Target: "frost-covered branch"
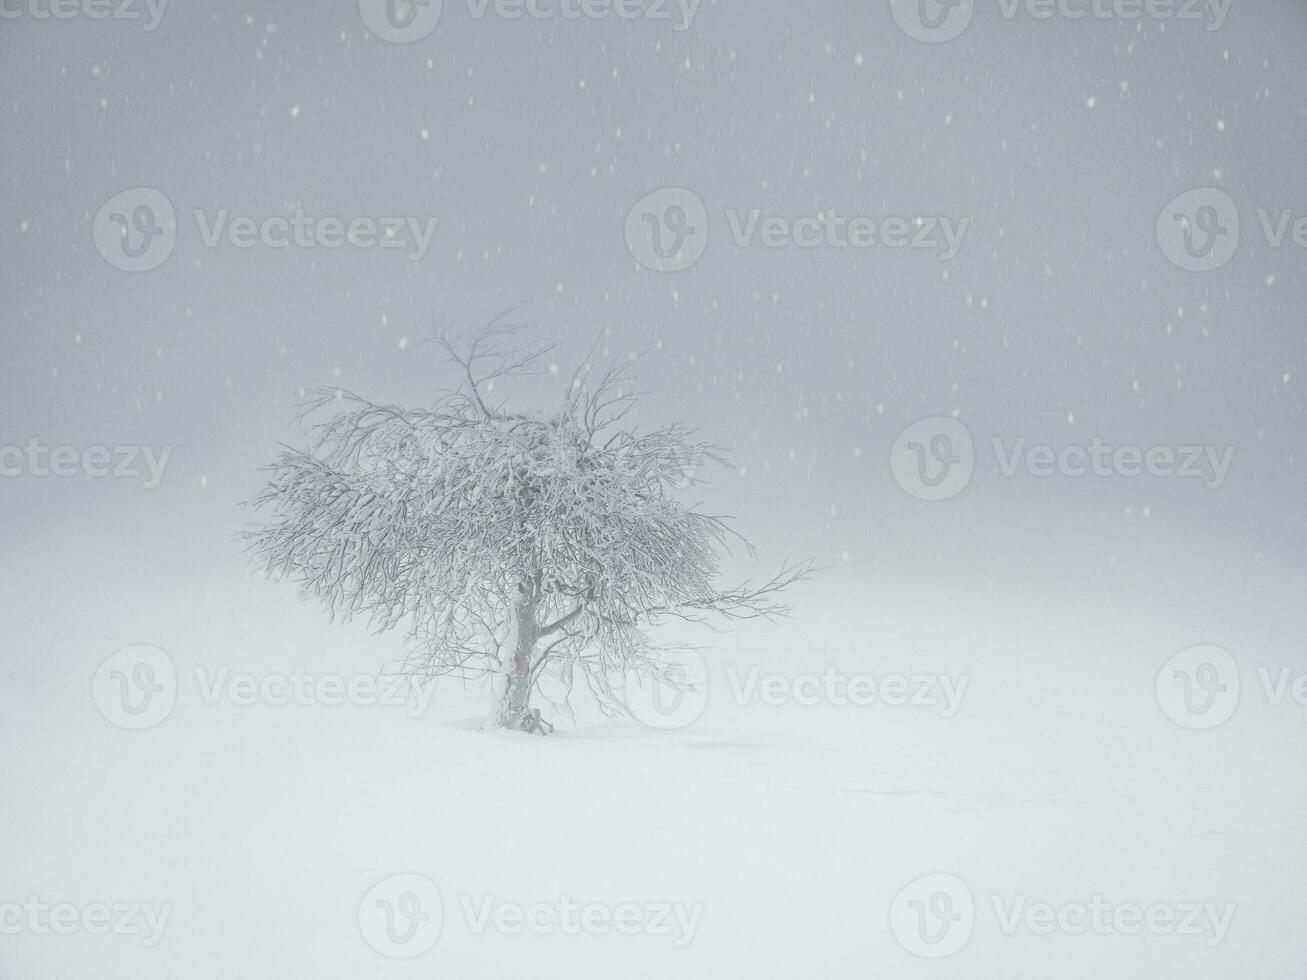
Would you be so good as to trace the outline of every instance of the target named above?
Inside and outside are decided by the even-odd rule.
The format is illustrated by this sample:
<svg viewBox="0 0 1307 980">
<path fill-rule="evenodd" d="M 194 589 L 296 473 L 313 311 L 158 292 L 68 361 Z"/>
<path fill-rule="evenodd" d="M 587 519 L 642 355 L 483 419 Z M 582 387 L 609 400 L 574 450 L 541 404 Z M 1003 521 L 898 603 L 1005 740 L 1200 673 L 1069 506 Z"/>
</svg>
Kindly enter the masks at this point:
<svg viewBox="0 0 1307 980">
<path fill-rule="evenodd" d="M 374 403 L 343 389 L 321 389 L 305 397 L 300 418 L 326 417 L 312 426 L 308 450 L 284 447 L 269 468 L 269 480 L 253 502 L 266 519 L 248 534 L 251 552 L 273 577 L 291 579 L 335 616 L 366 615 L 377 628 L 406 627 L 412 646 L 405 668 L 422 676 L 494 677 L 498 689 L 497 721 L 514 725 L 543 672 L 570 684 L 577 668 L 605 709 L 620 712 L 624 697 L 613 678 L 632 672 L 657 675 L 661 658 L 642 630 L 666 617 L 748 619 L 784 614 L 779 594 L 811 572 L 810 564 L 790 565 L 760 585 L 719 589 L 714 585 L 734 534 L 724 519 L 687 508 L 678 497 L 687 477 L 723 455 L 679 424 L 642 432 L 621 426 L 639 395 L 631 390 L 633 358 L 594 367 L 595 348 L 573 375 L 558 410 L 551 414 L 511 412 L 488 398 L 494 381 L 538 373 L 555 345 L 527 340 L 501 319 L 471 334 L 433 338 L 461 378 L 424 410 Z"/>
</svg>

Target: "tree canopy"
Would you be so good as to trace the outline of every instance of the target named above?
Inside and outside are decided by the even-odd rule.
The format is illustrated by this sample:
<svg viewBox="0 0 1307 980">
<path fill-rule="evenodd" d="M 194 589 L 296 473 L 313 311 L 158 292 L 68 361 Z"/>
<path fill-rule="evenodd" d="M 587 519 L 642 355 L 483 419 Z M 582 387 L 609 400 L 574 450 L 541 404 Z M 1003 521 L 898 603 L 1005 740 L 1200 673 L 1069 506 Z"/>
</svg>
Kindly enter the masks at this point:
<svg viewBox="0 0 1307 980">
<path fill-rule="evenodd" d="M 564 709 L 578 672 L 606 712 L 625 713 L 623 685 L 631 675 L 675 684 L 647 630 L 667 617 L 769 618 L 786 612 L 778 593 L 808 573 L 810 565 L 787 565 L 763 584 L 718 588 L 721 561 L 734 542 L 752 551 L 724 517 L 700 512 L 680 499 L 705 464 L 724 461 L 722 453 L 680 424 L 640 431 L 624 423 L 640 394 L 632 389 L 635 357 L 596 367 L 593 350 L 565 384 L 557 404 L 540 412 L 514 411 L 495 398 L 506 379 L 541 373 L 556 345 L 523 339 L 523 330 L 497 322 L 467 334 L 432 338 L 460 378 L 427 409 L 378 404 L 338 388 L 318 389 L 305 397 L 299 419 L 321 414 L 307 449 L 283 448 L 254 503 L 268 518 L 249 532 L 252 551 L 271 576 L 293 580 L 335 615 L 367 615 L 378 628 L 406 627 L 410 642 L 405 668 L 421 676 L 496 677 L 497 722 L 516 726 L 544 677 L 555 679 Z"/>
</svg>

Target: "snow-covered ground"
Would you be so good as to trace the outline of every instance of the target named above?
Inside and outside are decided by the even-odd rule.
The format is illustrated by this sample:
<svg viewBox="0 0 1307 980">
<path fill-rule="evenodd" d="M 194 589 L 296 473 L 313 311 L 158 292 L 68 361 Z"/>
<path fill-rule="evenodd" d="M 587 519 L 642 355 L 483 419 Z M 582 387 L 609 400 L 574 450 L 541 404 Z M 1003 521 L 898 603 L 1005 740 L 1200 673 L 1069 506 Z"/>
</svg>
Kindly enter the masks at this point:
<svg viewBox="0 0 1307 980">
<path fill-rule="evenodd" d="M 239 704 L 240 686 L 210 689 L 219 678 L 366 673 L 397 641 L 312 621 L 286 591 L 252 582 L 263 607 L 290 611 L 281 623 L 217 617 L 201 595 L 155 638 L 178 671 L 176 707 L 157 726 L 133 732 L 109 723 L 92 697 L 97 658 L 69 653 L 109 639 L 70 619 L 6 663 L 0 699 L 5 755 L 0 972 L 7 980 L 280 977 L 979 977 L 1296 978 L 1306 957 L 1307 788 L 1301 778 L 1307 706 L 1268 703 L 1251 649 L 1239 660 L 1244 691 L 1232 719 L 1208 732 L 1176 725 L 1159 706 L 1153 682 L 1170 652 L 1160 635 L 1107 620 L 1094 632 L 1059 636 L 1048 610 L 1004 618 L 962 601 L 944 618 L 906 601 L 863 602 L 839 595 L 808 601 L 794 621 L 700 638 L 711 645 L 708 702 L 693 724 L 666 731 L 582 719 L 549 738 L 484 733 L 466 720 L 485 709 L 480 692 L 442 688 L 428 708 L 353 704 Z M 841 690 L 802 676 L 849 677 L 870 675 L 859 690 L 897 697 L 893 676 L 907 677 L 909 704 L 841 704 Z M 753 682 L 774 701 L 794 691 L 812 704 L 777 705 L 738 694 Z M 64 903 L 79 922 L 58 935 L 43 907 Z M 292 638 L 305 628 L 322 647 L 310 657 Z M 106 904 L 118 930 L 85 913 Z"/>
</svg>

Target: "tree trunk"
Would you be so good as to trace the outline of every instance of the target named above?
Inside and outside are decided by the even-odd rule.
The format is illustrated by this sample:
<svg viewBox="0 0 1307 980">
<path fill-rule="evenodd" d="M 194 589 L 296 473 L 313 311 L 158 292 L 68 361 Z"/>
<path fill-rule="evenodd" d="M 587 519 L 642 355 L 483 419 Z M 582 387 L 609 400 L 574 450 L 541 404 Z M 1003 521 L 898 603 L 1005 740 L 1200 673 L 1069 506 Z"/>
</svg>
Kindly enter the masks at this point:
<svg viewBox="0 0 1307 980">
<path fill-rule="evenodd" d="M 534 592 L 529 583 L 523 585 L 515 597 L 510 613 L 508 634 L 501 648 L 500 670 L 493 688 L 492 727 L 519 729 L 527 713 L 533 684 L 532 671 L 532 657 L 538 636 L 537 603 Z"/>
</svg>

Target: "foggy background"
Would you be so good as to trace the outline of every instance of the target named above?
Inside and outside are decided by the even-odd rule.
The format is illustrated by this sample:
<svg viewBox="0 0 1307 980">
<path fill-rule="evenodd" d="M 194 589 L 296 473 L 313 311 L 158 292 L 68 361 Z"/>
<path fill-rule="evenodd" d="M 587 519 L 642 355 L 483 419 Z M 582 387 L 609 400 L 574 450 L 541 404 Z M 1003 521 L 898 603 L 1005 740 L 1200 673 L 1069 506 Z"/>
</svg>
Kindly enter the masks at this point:
<svg viewBox="0 0 1307 980">
<path fill-rule="evenodd" d="M 892 589 L 941 613 L 972 600 L 1013 609 L 1049 602 L 1089 626 L 1121 610 L 1168 618 L 1177 647 L 1221 637 L 1220 603 L 1240 597 L 1288 616 L 1302 585 L 1304 249 L 1260 240 L 1254 208 L 1307 210 L 1302 54 L 1307 12 L 1301 3 L 1236 3 L 1219 31 L 1195 21 L 1006 18 L 982 4 L 962 36 L 938 45 L 907 39 L 884 4 L 705 3 L 684 32 L 673 21 L 474 19 L 464 3 L 447 3 L 437 29 L 416 43 L 387 44 L 368 33 L 356 4 L 169 5 L 151 33 L 138 20 L 3 20 L 4 175 L 0 294 L 5 320 L 0 387 L 7 444 L 174 446 L 162 485 L 144 493 L 137 480 L 2 479 L 6 593 L 49 643 L 49 595 L 117 606 L 126 634 L 150 633 L 162 587 L 226 596 L 245 566 L 232 535 L 278 441 L 298 439 L 292 404 L 301 388 L 335 383 L 375 400 L 422 404 L 449 378 L 419 341 L 437 324 L 472 326 L 513 307 L 578 359 L 602 330 L 610 352 L 652 351 L 640 372 L 650 420 L 681 419 L 730 449 L 738 470 L 716 473 L 705 497 L 735 516 L 766 557 L 812 556 L 837 570 L 824 583 L 874 605 Z M 1048 443 L 1233 446 L 1230 477 L 1214 492 L 1195 480 L 996 477 L 991 435 Z M 780 214 L 944 215 L 972 220 L 955 259 L 913 249 L 737 248 L 722 213 L 726 207 Z M 193 209 L 265 218 L 301 208 L 313 215 L 438 218 L 429 253 L 416 262 L 403 250 L 204 247 Z M 957 413 L 978 443 L 976 477 L 956 499 L 927 505 L 889 478 L 888 449 L 913 420 Z M 660 275 L 636 263 L 622 241 L 625 215 L 640 198 L 662 187 L 690 187 L 707 203 L 712 223 L 706 255 L 688 271 Z M 1224 187 L 1242 207 L 1243 243 L 1232 263 L 1212 273 L 1187 273 L 1165 260 L 1153 232 L 1158 213 L 1182 190 Z M 178 212 L 177 248 L 161 267 L 132 275 L 106 264 L 90 236 L 93 215 L 115 193 L 142 185 L 164 191 Z M 260 588 L 247 600 L 288 611 L 287 595 Z"/>
<path fill-rule="evenodd" d="M 641 424 L 685 421 L 733 457 L 699 492 L 709 509 L 733 514 L 760 554 L 731 572 L 755 574 L 811 555 L 825 570 L 793 593 L 794 619 L 731 647 L 819 665 L 836 656 L 894 668 L 966 669 L 977 676 L 973 720 L 1004 728 L 998 746 L 1063 736 L 1062 750 L 1101 767 L 1104 795 L 1134 752 L 1142 779 L 1168 772 L 1172 752 L 1212 759 L 1202 791 L 1176 796 L 1176 821 L 1202 800 L 1301 833 L 1304 710 L 1292 704 L 1237 746 L 1167 727 L 1153 700 L 1153 676 L 1170 655 L 1198 643 L 1220 643 L 1243 664 L 1307 664 L 1303 596 L 1307 254 L 1290 239 L 1272 249 L 1256 224 L 1258 207 L 1307 218 L 1307 7 L 1299 0 L 1235 0 L 1219 31 L 1193 21 L 1007 17 L 983 1 L 961 37 L 936 45 L 907 38 L 885 3 L 704 0 L 687 31 L 670 21 L 479 19 L 451 0 L 429 37 L 395 45 L 370 34 L 355 2 L 171 2 L 153 32 L 134 20 L 0 19 L 0 445 L 173 447 L 159 487 L 118 479 L 0 477 L 0 680 L 28 725 L 58 727 L 39 702 L 75 711 L 98 662 L 128 643 L 156 643 L 185 660 L 377 666 L 401 653 L 402 637 L 328 624 L 318 608 L 253 574 L 236 535 L 253 515 L 243 508 L 280 442 L 303 443 L 292 414 L 301 389 L 337 384 L 375 401 L 420 405 L 456 379 L 420 341 L 437 325 L 472 327 L 508 310 L 560 342 L 561 383 L 596 339 L 610 356 L 643 351 Z M 971 221 L 955 259 L 922 250 L 736 247 L 724 213 L 944 216 Z M 1193 479 L 1002 476 L 989 443 L 992 435 L 1044 444 L 1235 447 L 1229 478 L 1214 490 Z M 429 252 L 415 261 L 405 249 L 205 247 L 193 210 L 263 219 L 301 208 L 311 215 L 438 218 Z M 890 446 L 913 421 L 955 415 L 976 438 L 976 475 L 956 498 L 931 504 L 906 493 L 890 473 Z M 1243 236 L 1233 260 L 1213 273 L 1184 272 L 1163 255 L 1154 228 L 1167 202 L 1193 187 L 1221 187 L 1239 204 Z M 623 236 L 628 213 L 645 195 L 670 186 L 694 190 L 710 214 L 707 253 L 689 270 L 661 274 L 636 262 Z M 93 218 L 112 196 L 138 186 L 160 189 L 177 209 L 177 247 L 160 267 L 132 274 L 111 266 L 95 247 Z M 1270 911 L 1252 947 L 1287 951 L 1301 898 Z M 1270 844 L 1257 858 L 1278 883 L 1303 872 L 1303 854 Z M 520 408 L 553 403 L 548 377 L 521 387 Z M 32 805 L 10 830 L 38 831 L 50 817 Z M 1116 731 L 1120 719 L 1157 727 L 1157 742 Z"/>
</svg>

